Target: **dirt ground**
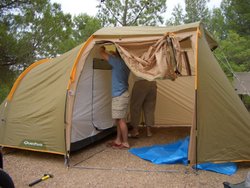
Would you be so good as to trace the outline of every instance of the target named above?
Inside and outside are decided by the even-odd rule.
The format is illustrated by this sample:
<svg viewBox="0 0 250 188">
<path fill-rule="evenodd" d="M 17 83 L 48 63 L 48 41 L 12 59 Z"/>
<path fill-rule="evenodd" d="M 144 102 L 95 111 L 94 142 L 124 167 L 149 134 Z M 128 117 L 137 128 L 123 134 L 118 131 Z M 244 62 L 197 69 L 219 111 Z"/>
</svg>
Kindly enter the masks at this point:
<svg viewBox="0 0 250 188">
<path fill-rule="evenodd" d="M 248 171 L 250 171 L 250 163 L 242 163 L 238 164 L 238 170 L 234 175 L 229 176 L 207 171 L 198 171 L 194 170 L 189 166 L 185 166 L 181 164 L 173 165 L 156 165 L 142 159 L 132 154 L 127 150 L 117 150 L 106 147 L 105 143 L 115 136 L 110 136 L 77 152 L 71 154 L 70 166 L 68 169 L 64 164 L 64 157 L 59 155 L 10 149 L 4 148 L 4 169 L 12 178 L 16 188 L 22 188 L 29 187 L 28 184 L 41 177 L 45 174 L 51 174 L 55 177 L 46 180 L 35 185 L 32 187 L 65 188 L 72 188 L 99 187 L 107 188 L 114 187 L 134 187 L 159 188 L 163 187 L 172 188 L 223 188 L 223 182 L 227 181 L 231 183 L 239 183 L 245 180 Z M 144 130 L 138 139 L 130 139 L 131 146 L 135 147 L 150 146 L 156 144 L 163 144 L 175 141 L 189 135 L 189 129 L 183 127 L 176 128 L 153 128 L 153 137 L 146 137 Z"/>
</svg>

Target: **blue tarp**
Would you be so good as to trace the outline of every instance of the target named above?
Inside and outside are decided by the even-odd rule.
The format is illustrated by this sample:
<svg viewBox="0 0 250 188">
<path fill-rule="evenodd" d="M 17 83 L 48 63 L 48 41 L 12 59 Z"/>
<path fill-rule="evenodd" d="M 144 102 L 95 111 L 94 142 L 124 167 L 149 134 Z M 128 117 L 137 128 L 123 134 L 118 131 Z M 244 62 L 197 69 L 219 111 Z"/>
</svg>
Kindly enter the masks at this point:
<svg viewBox="0 0 250 188">
<path fill-rule="evenodd" d="M 175 164 L 180 163 L 186 165 L 188 164 L 188 151 L 189 137 L 185 137 L 187 138 L 169 144 L 159 145 L 155 145 L 147 147 L 137 148 L 133 148 L 129 150 L 131 153 L 143 159 L 150 161 L 155 164 Z"/>
<path fill-rule="evenodd" d="M 169 144 L 160 145 L 156 145 L 138 148 L 133 148 L 128 151 L 131 152 L 131 153 L 143 159 L 151 162 L 155 164 L 182 164 L 187 165 L 188 163 L 188 155 L 189 137 L 185 138 Z M 230 175 L 234 174 L 237 170 L 237 167 L 235 163 L 234 163 L 228 162 L 230 163 L 207 163 L 199 164 L 192 167 L 195 168 L 202 170 L 206 170 L 215 172 L 223 174 Z"/>
<path fill-rule="evenodd" d="M 236 173 L 237 169 L 237 165 L 235 163 L 231 162 L 227 162 L 225 163 L 206 163 L 194 165 L 193 168 L 196 168 L 197 166 L 197 169 L 211 171 L 216 172 L 222 174 L 228 175 L 232 175 Z"/>
</svg>

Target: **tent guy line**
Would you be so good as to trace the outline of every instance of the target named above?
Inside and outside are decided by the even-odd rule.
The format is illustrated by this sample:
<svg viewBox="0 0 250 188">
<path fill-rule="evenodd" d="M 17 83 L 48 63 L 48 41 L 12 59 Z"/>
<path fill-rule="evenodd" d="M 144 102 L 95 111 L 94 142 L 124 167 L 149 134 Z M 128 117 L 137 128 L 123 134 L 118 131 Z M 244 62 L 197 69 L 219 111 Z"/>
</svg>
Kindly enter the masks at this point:
<svg viewBox="0 0 250 188">
<path fill-rule="evenodd" d="M 84 169 L 93 170 L 115 171 L 127 171 L 142 172 L 146 172 L 163 173 L 180 173 L 180 170 L 148 170 L 144 169 L 128 168 L 109 168 L 101 167 L 85 166 L 74 166 L 70 168 Z M 186 172 L 182 172 L 185 174 L 186 174 Z"/>
</svg>

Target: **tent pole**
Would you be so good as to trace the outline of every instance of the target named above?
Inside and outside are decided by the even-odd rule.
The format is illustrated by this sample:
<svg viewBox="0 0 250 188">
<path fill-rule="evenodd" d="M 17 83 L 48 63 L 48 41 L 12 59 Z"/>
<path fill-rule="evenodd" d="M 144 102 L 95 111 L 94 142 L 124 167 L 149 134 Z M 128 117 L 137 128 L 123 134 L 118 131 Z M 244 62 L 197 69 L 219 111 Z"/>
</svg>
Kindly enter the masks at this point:
<svg viewBox="0 0 250 188">
<path fill-rule="evenodd" d="M 197 144 L 198 141 L 197 136 L 197 89 L 195 89 L 195 167 L 196 173 L 198 172 L 197 167 L 198 160 L 196 159 L 198 159 Z"/>
<path fill-rule="evenodd" d="M 198 101 L 197 96 L 198 98 L 198 91 L 197 93 L 198 87 L 198 51 L 199 43 L 199 39 L 201 36 L 201 32 L 199 27 L 197 27 L 196 36 L 196 53 L 195 70 L 195 76 L 196 74 L 195 79 L 195 166 L 196 174 L 198 171 L 197 167 L 198 159 L 198 148 L 197 150 L 198 144 L 198 123 L 197 119 L 198 115 L 197 116 L 198 110 Z"/>
<path fill-rule="evenodd" d="M 65 165 L 68 169 L 70 166 L 69 161 L 70 163 L 70 156 L 69 158 L 70 154 L 69 155 L 70 151 L 67 151 L 67 152 L 64 157 L 65 159 Z"/>
<path fill-rule="evenodd" d="M 197 163 L 197 155 L 198 157 L 197 152 L 197 101 L 196 97 L 197 99 L 197 93 L 195 89 L 194 98 L 194 106 L 193 119 L 191 128 L 190 133 L 189 149 L 188 154 L 188 160 L 189 160 L 191 165 L 193 165 Z"/>
<path fill-rule="evenodd" d="M 198 159 L 198 148 L 197 150 L 198 144 L 198 139 L 197 135 L 198 131 L 198 125 L 197 127 L 198 122 L 198 118 L 197 120 L 198 114 L 197 116 L 198 110 L 198 91 L 197 87 L 198 83 L 198 48 L 199 32 L 200 32 L 198 27 L 197 30 L 196 43 L 196 47 L 195 66 L 195 75 L 194 73 L 195 79 L 194 98 L 194 108 L 192 125 L 190 133 L 189 153 L 188 157 L 191 165 L 195 165 L 195 167 L 197 167 Z"/>
<path fill-rule="evenodd" d="M 69 93 L 70 91 L 67 89 L 66 93 L 65 104 L 64 120 L 65 127 L 64 131 L 65 139 L 65 150 L 66 152 L 64 156 L 65 160 L 65 166 L 69 167 L 70 146 L 71 140 L 70 142 L 70 134 L 68 132 L 72 130 L 70 129 L 68 129 L 67 116 L 67 108 Z M 68 137 L 69 139 L 67 139 Z"/>
</svg>

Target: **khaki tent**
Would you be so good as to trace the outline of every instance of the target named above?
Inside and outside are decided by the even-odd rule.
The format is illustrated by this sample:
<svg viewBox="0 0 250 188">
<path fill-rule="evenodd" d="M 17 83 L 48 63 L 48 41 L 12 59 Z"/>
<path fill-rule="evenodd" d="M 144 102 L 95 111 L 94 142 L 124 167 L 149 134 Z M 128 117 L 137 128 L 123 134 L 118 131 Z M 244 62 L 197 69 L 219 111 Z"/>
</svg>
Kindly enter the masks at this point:
<svg viewBox="0 0 250 188">
<path fill-rule="evenodd" d="M 132 73 L 140 77 L 150 80 L 156 79 L 158 85 L 157 102 L 155 114 L 157 126 L 190 126 L 190 135 L 189 158 L 190 162 L 237 161 L 246 161 L 250 159 L 250 117 L 248 112 L 237 95 L 218 64 L 211 50 L 217 47 L 217 43 L 203 27 L 201 23 L 190 24 L 171 27 L 130 27 L 104 28 L 96 32 L 83 44 L 60 56 L 52 59 L 44 59 L 33 64 L 20 75 L 7 98 L 0 107 L 0 146 L 31 150 L 65 155 L 67 159 L 71 150 L 78 149 L 109 132 L 113 125 L 111 117 L 111 69 L 106 62 L 101 60 L 98 51 L 100 44 L 108 46 L 116 46 Z M 130 78 L 130 84 L 131 88 L 134 80 Z"/>
</svg>

